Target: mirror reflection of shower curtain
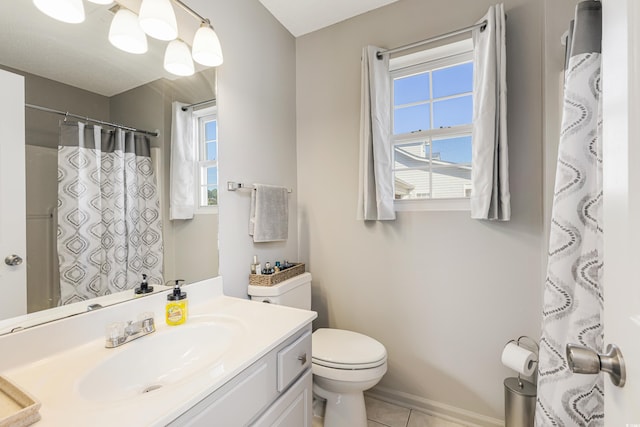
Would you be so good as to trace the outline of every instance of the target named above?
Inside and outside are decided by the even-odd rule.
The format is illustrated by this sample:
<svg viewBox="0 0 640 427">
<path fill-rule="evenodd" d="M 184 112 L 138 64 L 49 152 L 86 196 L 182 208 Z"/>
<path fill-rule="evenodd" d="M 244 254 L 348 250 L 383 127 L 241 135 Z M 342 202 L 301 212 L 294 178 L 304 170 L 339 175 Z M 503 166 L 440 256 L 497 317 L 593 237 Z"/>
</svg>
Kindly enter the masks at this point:
<svg viewBox="0 0 640 427">
<path fill-rule="evenodd" d="M 601 49 L 601 5 L 599 1 L 583 1 L 577 6 L 569 57 L 565 78 L 563 118 L 560 139 L 549 243 L 549 254 L 544 297 L 535 422 L 536 426 L 605 426 L 603 375 L 575 375 L 569 370 L 565 351 L 566 343 L 574 343 L 588 347 L 601 353 L 603 341 L 603 301 L 602 278 L 603 271 L 602 186 Z"/>
<path fill-rule="evenodd" d="M 142 273 L 149 275 L 149 283 L 162 283 L 163 246 L 158 194 L 150 156 L 150 141 L 148 136 L 118 130 L 105 130 L 98 126 L 91 126 L 80 123 L 63 122 L 61 126 L 60 144 L 58 148 L 58 234 L 57 242 L 60 273 L 61 298 L 60 305 L 68 304 L 133 288 L 140 282 Z"/>
</svg>

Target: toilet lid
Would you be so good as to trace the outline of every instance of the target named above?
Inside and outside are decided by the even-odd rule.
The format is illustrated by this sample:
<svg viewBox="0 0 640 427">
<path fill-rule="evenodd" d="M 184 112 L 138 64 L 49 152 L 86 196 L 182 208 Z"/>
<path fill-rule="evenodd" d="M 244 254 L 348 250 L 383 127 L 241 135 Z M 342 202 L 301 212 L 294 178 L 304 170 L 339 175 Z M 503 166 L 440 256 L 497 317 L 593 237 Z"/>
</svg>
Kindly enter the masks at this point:
<svg viewBox="0 0 640 427">
<path fill-rule="evenodd" d="M 386 361 L 386 349 L 381 343 L 374 339 L 365 335 L 351 331 L 336 329 L 321 328 L 315 331 L 312 336 L 312 358 L 314 363 L 329 367 L 341 369 L 365 369 L 379 366 Z"/>
</svg>

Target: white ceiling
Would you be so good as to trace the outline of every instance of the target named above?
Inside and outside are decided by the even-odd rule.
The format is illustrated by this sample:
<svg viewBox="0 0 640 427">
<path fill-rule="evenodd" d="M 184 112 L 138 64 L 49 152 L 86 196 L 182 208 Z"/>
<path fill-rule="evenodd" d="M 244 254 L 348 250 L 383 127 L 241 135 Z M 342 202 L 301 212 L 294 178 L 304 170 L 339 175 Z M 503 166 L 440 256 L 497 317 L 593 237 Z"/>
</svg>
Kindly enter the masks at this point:
<svg viewBox="0 0 640 427">
<path fill-rule="evenodd" d="M 166 43 L 148 37 L 149 51 L 141 56 L 119 51 L 108 42 L 107 37 L 113 14 L 108 7 L 84 1 L 86 20 L 80 24 L 68 24 L 57 21 L 43 14 L 28 0 L 0 0 L 0 64 L 31 73 L 106 96 L 112 96 L 161 78 L 173 79 L 177 78 L 163 70 L 163 59 Z M 297 37 L 393 2 L 398 0 L 259 0 L 292 34 Z M 174 7 L 182 38 L 189 43 L 200 23 L 178 7 Z M 134 11 L 139 11 L 141 0 L 118 0 L 119 3 Z M 205 68 L 196 64 L 197 71 Z"/>
<path fill-rule="evenodd" d="M 107 96 L 112 96 L 160 78 L 177 78 L 163 70 L 164 51 L 167 43 L 148 37 L 149 52 L 142 55 L 129 54 L 112 46 L 107 38 L 113 14 L 109 7 L 84 1 L 86 20 L 79 24 L 68 24 L 57 21 L 40 12 L 30 0 L 0 0 L 0 62 L 4 65 Z M 191 41 L 200 23 L 177 7 L 176 15 L 183 39 Z M 118 0 L 132 10 L 138 11 L 141 0 Z M 196 63 L 196 70 L 204 69 Z"/>
<path fill-rule="evenodd" d="M 297 37 L 334 24 L 369 11 L 394 2 L 398 0 L 259 0 L 271 13 L 293 36 Z"/>
</svg>

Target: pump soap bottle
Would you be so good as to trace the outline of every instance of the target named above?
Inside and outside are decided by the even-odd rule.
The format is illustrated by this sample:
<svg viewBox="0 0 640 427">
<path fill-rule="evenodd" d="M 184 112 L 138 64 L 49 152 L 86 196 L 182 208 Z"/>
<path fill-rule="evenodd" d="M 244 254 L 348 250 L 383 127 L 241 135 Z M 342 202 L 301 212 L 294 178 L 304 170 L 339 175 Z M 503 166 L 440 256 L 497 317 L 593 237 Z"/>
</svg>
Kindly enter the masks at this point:
<svg viewBox="0 0 640 427">
<path fill-rule="evenodd" d="M 167 295 L 167 301 L 165 313 L 166 313 L 166 323 L 170 326 L 182 325 L 187 320 L 188 314 L 188 306 L 187 293 L 180 290 L 180 282 L 184 282 L 184 280 L 175 280 L 173 292 Z"/>
<path fill-rule="evenodd" d="M 153 286 L 149 286 L 147 280 L 147 276 L 146 274 L 142 274 L 143 279 L 139 287 L 136 287 L 134 291 L 137 296 L 153 292 L 154 288 Z"/>
</svg>

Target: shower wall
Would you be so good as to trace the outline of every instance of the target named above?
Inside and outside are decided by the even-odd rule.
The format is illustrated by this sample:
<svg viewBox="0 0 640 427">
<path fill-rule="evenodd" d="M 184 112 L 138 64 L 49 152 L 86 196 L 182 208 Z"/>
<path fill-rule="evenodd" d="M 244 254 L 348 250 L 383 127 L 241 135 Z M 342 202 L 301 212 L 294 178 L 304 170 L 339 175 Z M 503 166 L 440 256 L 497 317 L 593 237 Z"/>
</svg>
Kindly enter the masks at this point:
<svg viewBox="0 0 640 427">
<path fill-rule="evenodd" d="M 57 191 L 57 149 L 37 146 L 26 145 L 26 218 L 27 229 L 26 233 L 27 247 L 27 309 L 29 313 L 57 306 L 60 293 L 56 243 L 56 234 L 57 226 L 56 219 Z"/>
</svg>

